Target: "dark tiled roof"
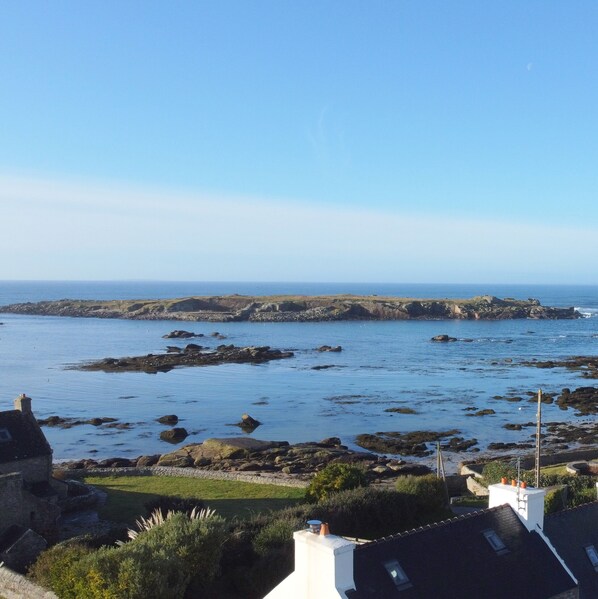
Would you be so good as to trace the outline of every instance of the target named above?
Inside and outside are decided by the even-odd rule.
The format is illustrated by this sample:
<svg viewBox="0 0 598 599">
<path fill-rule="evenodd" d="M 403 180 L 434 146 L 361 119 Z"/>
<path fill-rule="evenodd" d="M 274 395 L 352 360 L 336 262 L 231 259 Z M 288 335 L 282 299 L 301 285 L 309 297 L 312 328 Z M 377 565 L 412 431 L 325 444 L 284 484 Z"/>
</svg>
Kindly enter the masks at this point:
<svg viewBox="0 0 598 599">
<path fill-rule="evenodd" d="M 4 411 L 0 413 L 0 429 L 6 429 L 10 435 L 10 440 L 6 441 L 0 441 L 0 463 L 5 463 L 17 460 L 47 455 L 51 455 L 51 448 L 42 432 L 32 418 L 18 410 Z"/>
<path fill-rule="evenodd" d="M 528 531 L 511 508 L 503 505 L 356 547 L 354 554 L 354 577 L 356 589 L 346 595 L 352 599 L 378 598 L 425 599 L 477 598 L 492 599 L 522 597 L 529 599 L 546 599 L 577 586 L 546 544 L 537 533 Z M 399 591 L 384 566 L 384 562 L 396 559 L 409 580 L 410 586 Z M 494 530 L 509 551 L 496 552 L 482 533 L 488 530 Z"/>
<path fill-rule="evenodd" d="M 585 546 L 592 545 L 598 550 L 598 501 L 552 514 L 545 517 L 544 532 L 579 582 L 581 599 L 596 599 L 598 595 L 598 573 L 592 565 L 585 550 Z"/>
</svg>

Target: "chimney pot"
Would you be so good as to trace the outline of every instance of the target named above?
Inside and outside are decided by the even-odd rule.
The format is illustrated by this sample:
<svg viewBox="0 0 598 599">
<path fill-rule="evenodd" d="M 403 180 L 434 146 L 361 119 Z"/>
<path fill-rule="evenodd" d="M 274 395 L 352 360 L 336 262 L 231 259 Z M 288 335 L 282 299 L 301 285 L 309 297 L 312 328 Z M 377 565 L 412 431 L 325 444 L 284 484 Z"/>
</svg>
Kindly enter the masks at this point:
<svg viewBox="0 0 598 599">
<path fill-rule="evenodd" d="M 517 481 L 514 479 L 512 479 L 511 482 L 511 486 L 516 487 L 517 487 Z"/>
<path fill-rule="evenodd" d="M 320 520 L 314 520 L 316 519 L 312 520 L 307 520 L 308 529 L 311 533 L 315 534 L 319 534 L 321 529 L 322 523 Z"/>
<path fill-rule="evenodd" d="M 330 534 L 328 523 L 322 523 L 320 530 L 320 536 L 325 536 Z"/>
</svg>

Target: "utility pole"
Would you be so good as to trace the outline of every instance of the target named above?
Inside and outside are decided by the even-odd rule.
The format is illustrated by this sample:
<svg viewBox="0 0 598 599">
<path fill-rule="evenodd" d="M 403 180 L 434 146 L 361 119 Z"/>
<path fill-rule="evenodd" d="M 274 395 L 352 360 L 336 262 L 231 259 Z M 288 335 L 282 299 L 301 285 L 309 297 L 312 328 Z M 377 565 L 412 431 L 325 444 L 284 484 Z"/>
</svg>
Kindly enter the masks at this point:
<svg viewBox="0 0 598 599">
<path fill-rule="evenodd" d="M 541 442 L 541 411 L 542 395 L 542 391 L 540 388 L 538 392 L 537 417 L 536 444 L 535 463 L 535 486 L 538 490 L 540 487 L 540 464 Z"/>
</svg>

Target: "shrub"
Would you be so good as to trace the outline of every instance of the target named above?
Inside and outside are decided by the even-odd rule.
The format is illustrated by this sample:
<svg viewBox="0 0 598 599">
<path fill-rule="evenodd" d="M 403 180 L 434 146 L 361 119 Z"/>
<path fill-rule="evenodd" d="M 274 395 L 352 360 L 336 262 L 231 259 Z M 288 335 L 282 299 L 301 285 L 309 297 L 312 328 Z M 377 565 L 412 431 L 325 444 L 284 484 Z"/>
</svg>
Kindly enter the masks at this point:
<svg viewBox="0 0 598 599">
<path fill-rule="evenodd" d="M 396 490 L 407 495 L 413 496 L 416 501 L 418 515 L 422 515 L 426 513 L 433 513 L 442 509 L 446 504 L 446 491 L 445 484 L 443 480 L 433 475 L 418 476 L 408 475 L 397 479 L 396 486 Z"/>
<path fill-rule="evenodd" d="M 58 546 L 46 553 L 45 560 L 35 564 L 32 574 L 39 582 L 48 586 L 64 599 L 181 599 L 192 578 L 198 589 L 214 578 L 218 572 L 222 548 L 227 533 L 224 519 L 212 515 L 206 518 L 191 518 L 183 513 L 174 513 L 152 527 L 138 532 L 134 539 L 117 547 L 103 547 L 96 551 L 80 546 Z"/>
<path fill-rule="evenodd" d="M 60 543 L 41 553 L 36 561 L 31 567 L 28 575 L 37 583 L 46 588 L 51 588 L 61 597 L 65 596 L 64 591 L 70 588 L 74 584 L 73 571 L 74 565 L 84 557 L 91 553 L 91 549 L 81 544 L 69 543 Z"/>
<path fill-rule="evenodd" d="M 483 484 L 487 486 L 493 484 L 501 483 L 501 478 L 505 477 L 509 481 L 517 478 L 517 468 L 508 463 L 499 461 L 493 461 L 484 465 L 482 473 Z"/>
<path fill-rule="evenodd" d="M 546 493 L 545 497 L 544 506 L 544 514 L 550 514 L 565 509 L 567 503 L 566 498 L 567 493 L 565 489 L 552 489 Z"/>
<path fill-rule="evenodd" d="M 270 553 L 279 551 L 286 545 L 292 542 L 292 533 L 301 528 L 303 523 L 299 522 L 298 518 L 281 516 L 274 519 L 259 530 L 254 539 L 252 545 L 257 555 L 264 557 Z"/>
<path fill-rule="evenodd" d="M 198 511 L 205 508 L 205 504 L 202 500 L 194 498 L 189 498 L 173 496 L 161 496 L 143 503 L 148 516 L 157 509 L 159 509 L 165 517 L 168 511 L 190 513 L 194 509 Z"/>
<path fill-rule="evenodd" d="M 367 485 L 367 481 L 364 470 L 356 466 L 340 463 L 329 464 L 314 476 L 311 481 L 306 493 L 306 498 L 310 501 L 319 501 L 328 497 L 332 494 L 340 491 L 362 487 Z"/>
</svg>

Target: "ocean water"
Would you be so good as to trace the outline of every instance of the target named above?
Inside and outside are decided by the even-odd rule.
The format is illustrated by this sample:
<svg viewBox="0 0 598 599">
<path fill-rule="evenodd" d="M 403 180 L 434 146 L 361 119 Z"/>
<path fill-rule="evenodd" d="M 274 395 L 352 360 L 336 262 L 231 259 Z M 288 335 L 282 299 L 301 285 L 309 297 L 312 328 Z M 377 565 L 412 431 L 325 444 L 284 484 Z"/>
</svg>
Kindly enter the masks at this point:
<svg viewBox="0 0 598 599">
<path fill-rule="evenodd" d="M 481 452 L 493 441 L 525 442 L 534 430 L 506 431 L 504 423 L 523 423 L 535 420 L 535 403 L 496 401 L 492 396 L 535 392 L 540 387 L 548 393 L 590 384 L 576 373 L 557 368 L 549 370 L 520 366 L 521 360 L 565 358 L 574 355 L 596 355 L 598 348 L 598 286 L 415 285 L 369 284 L 137 282 L 0 282 L 0 306 L 16 302 L 62 299 L 138 299 L 227 294 L 369 294 L 437 298 L 465 298 L 488 293 L 499 297 L 538 298 L 545 305 L 577 307 L 586 317 L 578 320 L 546 321 L 519 320 L 490 322 L 441 321 L 302 323 L 183 323 L 172 321 L 137 321 L 26 316 L 0 314 L 0 409 L 10 409 L 13 398 L 23 391 L 32 397 L 35 413 L 40 419 L 53 415 L 76 418 L 113 417 L 132 425 L 128 431 L 83 425 L 68 429 L 44 428 L 57 460 L 84 457 L 134 456 L 171 451 L 173 447 L 158 438 L 164 427 L 155 420 L 165 414 L 177 414 L 190 435 L 184 443 L 198 442 L 213 436 L 236 436 L 243 433 L 234 425 L 245 411 L 263 423 L 251 437 L 301 442 L 336 436 L 353 448 L 356 434 L 381 431 L 460 430 L 463 437 L 477 439 Z M 295 351 L 295 357 L 259 365 L 226 365 L 179 369 L 159 374 L 86 372 L 68 369 L 69 365 L 102 358 L 157 353 L 176 342 L 161 337 L 177 327 L 208 335 L 216 330 L 236 345 L 263 345 Z M 590 420 L 552 405 L 543 406 L 544 422 Z M 429 340 L 438 333 L 474 341 L 438 344 Z M 495 416 L 466 417 L 470 407 L 495 409 Z M 342 353 L 319 353 L 314 349 L 323 344 L 343 346 Z M 412 407 L 417 414 L 407 415 L 384 412 L 388 407 Z M 203 345 L 223 343 L 208 336 L 199 341 Z M 313 366 L 332 365 L 320 371 Z"/>
</svg>

